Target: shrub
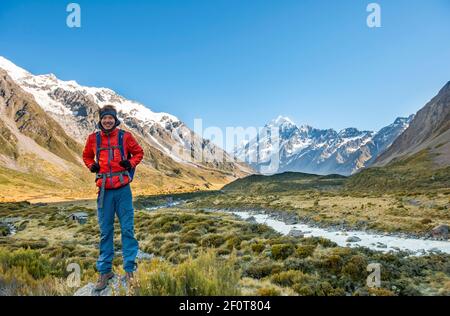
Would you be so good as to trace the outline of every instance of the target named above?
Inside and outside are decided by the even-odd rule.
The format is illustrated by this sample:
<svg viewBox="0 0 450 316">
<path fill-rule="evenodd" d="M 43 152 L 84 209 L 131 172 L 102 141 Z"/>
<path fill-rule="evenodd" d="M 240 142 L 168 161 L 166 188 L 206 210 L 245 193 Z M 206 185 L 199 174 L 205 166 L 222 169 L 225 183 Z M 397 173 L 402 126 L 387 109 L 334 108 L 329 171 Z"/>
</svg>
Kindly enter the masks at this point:
<svg viewBox="0 0 450 316">
<path fill-rule="evenodd" d="M 226 236 L 225 239 L 225 247 L 230 250 L 237 249 L 241 249 L 242 236 Z"/>
<path fill-rule="evenodd" d="M 350 277 L 351 279 L 356 280 L 365 280 L 367 273 L 366 271 L 367 263 L 366 259 L 363 256 L 359 255 L 355 255 L 350 258 L 350 259 L 342 268 L 342 274 L 343 274 Z"/>
<path fill-rule="evenodd" d="M 271 277 L 271 281 L 276 284 L 282 286 L 286 287 L 290 287 L 294 284 L 303 282 L 307 277 L 305 274 L 300 271 L 290 270 L 288 271 L 283 271 L 275 274 Z"/>
<path fill-rule="evenodd" d="M 281 294 L 279 290 L 278 290 L 274 287 L 264 287 L 256 290 L 256 295 L 259 296 L 280 296 Z"/>
<path fill-rule="evenodd" d="M 303 283 L 295 284 L 293 288 L 299 295 L 306 296 L 341 296 L 345 295 L 345 291 L 340 288 L 334 288 L 329 282 L 325 281 L 321 282 L 314 278 L 310 278 L 307 282 Z"/>
<path fill-rule="evenodd" d="M 137 284 L 134 290 L 134 295 L 169 295 L 174 296 L 197 295 L 206 296 L 227 295 L 232 296 L 240 294 L 238 283 L 240 279 L 240 271 L 236 269 L 236 257 L 233 255 L 229 258 L 225 260 L 217 257 L 215 251 L 210 250 L 200 253 L 196 259 L 190 256 L 182 263 L 176 266 L 171 265 L 166 262 L 154 260 L 150 263 L 146 263 L 140 267 L 137 272 Z"/>
<path fill-rule="evenodd" d="M 306 258 L 312 255 L 313 254 L 316 247 L 317 246 L 311 245 L 301 245 L 300 247 L 299 245 L 295 251 L 294 256 L 298 258 Z"/>
<path fill-rule="evenodd" d="M 271 247 L 272 257 L 276 260 L 284 260 L 294 252 L 295 248 L 293 245 L 289 244 L 276 244 Z"/>
<path fill-rule="evenodd" d="M 218 234 L 207 234 L 201 241 L 201 245 L 205 247 L 218 247 L 224 243 L 225 241 L 224 237 L 222 235 Z"/>
<path fill-rule="evenodd" d="M 40 279 L 50 274 L 51 270 L 51 264 L 49 260 L 45 257 L 40 255 L 37 251 L 26 249 L 19 249 L 13 252 L 10 252 L 3 250 L 0 251 L 0 266 L 3 270 L 7 270 L 16 267 L 21 268 L 28 272 L 34 279 Z"/>
<path fill-rule="evenodd" d="M 265 249 L 265 244 L 261 242 L 257 242 L 259 243 L 255 243 L 251 245 L 251 247 L 252 251 L 259 254 L 260 253 Z"/>
<path fill-rule="evenodd" d="M 257 260 L 249 263 L 244 271 L 244 276 L 248 276 L 253 278 L 260 279 L 264 277 L 268 276 L 274 273 L 277 273 L 281 271 L 281 266 L 275 263 L 270 260 Z"/>
</svg>

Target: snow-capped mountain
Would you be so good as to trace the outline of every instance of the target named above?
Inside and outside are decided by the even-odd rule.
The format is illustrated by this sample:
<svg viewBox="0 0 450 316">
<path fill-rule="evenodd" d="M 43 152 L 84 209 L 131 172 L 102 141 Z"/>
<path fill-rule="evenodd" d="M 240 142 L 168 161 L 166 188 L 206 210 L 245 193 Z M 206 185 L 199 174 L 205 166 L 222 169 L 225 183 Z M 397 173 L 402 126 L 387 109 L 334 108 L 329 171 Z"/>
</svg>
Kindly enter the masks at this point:
<svg viewBox="0 0 450 316">
<path fill-rule="evenodd" d="M 87 87 L 80 85 L 75 81 L 61 81 L 54 74 L 34 75 L 12 63 L 8 60 L 0 56 L 0 68 L 5 69 L 11 78 L 26 91 L 32 94 L 39 105 L 66 130 L 68 134 L 81 143 L 83 143 L 88 135 L 94 131 L 97 121 L 97 114 L 99 107 L 110 103 L 117 108 L 119 118 L 124 122 L 126 126 L 142 135 L 149 144 L 178 162 L 192 164 L 199 162 L 193 160 L 191 154 L 193 150 L 199 150 L 203 155 L 203 162 L 211 162 L 215 167 L 219 167 L 225 161 L 233 161 L 228 158 L 228 154 L 208 141 L 195 134 L 182 122 L 176 117 L 167 113 L 156 113 L 140 103 L 126 99 L 110 89 L 106 88 Z M 237 165 L 233 167 L 241 168 L 242 166 Z"/>
<path fill-rule="evenodd" d="M 318 174 L 335 174 L 350 175 L 371 164 L 377 156 L 389 147 L 392 143 L 408 126 L 413 117 L 403 118 L 397 118 L 395 122 L 377 132 L 371 131 L 360 131 L 355 128 L 347 128 L 338 132 L 332 129 L 322 130 L 306 125 L 298 126 L 286 117 L 280 116 L 264 126 L 258 134 L 256 138 L 237 147 L 234 154 L 237 158 L 248 163 L 260 172 L 267 174 L 289 171 L 294 171 Z"/>
<path fill-rule="evenodd" d="M 95 131 L 100 107 L 107 104 L 115 105 L 122 123 L 121 128 L 132 131 L 146 153 L 140 168 L 140 175 L 146 174 L 148 178 L 140 178 L 153 190 L 145 192 L 167 192 L 167 190 L 189 190 L 205 188 L 219 188 L 224 184 L 239 177 L 254 172 L 251 168 L 235 160 L 226 152 L 209 141 L 196 134 L 175 116 L 167 113 L 157 113 L 140 103 L 126 99 L 110 89 L 83 86 L 74 81 L 62 81 L 52 74 L 42 75 L 34 75 L 0 56 L 0 167 L 22 172 L 26 175 L 43 167 L 51 169 L 52 181 L 60 182 L 57 175 L 67 171 L 65 178 L 77 179 L 82 171 L 85 179 L 91 179 L 81 160 L 81 151 L 88 135 Z M 67 189 L 71 189 L 69 181 Z"/>
</svg>

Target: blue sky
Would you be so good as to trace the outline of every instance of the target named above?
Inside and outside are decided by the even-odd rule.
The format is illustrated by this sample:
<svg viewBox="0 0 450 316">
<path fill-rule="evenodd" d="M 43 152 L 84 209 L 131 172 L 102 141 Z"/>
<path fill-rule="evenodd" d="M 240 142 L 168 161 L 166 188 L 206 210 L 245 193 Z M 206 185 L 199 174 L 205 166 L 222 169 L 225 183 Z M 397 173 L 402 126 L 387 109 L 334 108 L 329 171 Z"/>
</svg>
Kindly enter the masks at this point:
<svg viewBox="0 0 450 316">
<path fill-rule="evenodd" d="M 376 130 L 392 122 L 398 116 L 406 116 L 417 111 L 450 79 L 450 0 L 395 0 L 377 1 L 382 7 L 382 28 L 370 29 L 366 24 L 368 0 L 214 0 L 80 1 L 83 25 L 79 30 L 66 27 L 66 6 L 70 1 L 35 1 L 1 0 L 0 5 L 0 54 L 33 73 L 54 73 L 61 79 L 74 80 L 84 85 L 109 87 L 128 98 L 136 100 L 156 111 L 168 112 L 177 116 L 193 128 L 194 118 L 203 118 L 203 126 L 261 126 L 280 114 L 288 116 L 298 124 L 306 123 L 315 127 L 341 129 L 347 127 Z"/>
</svg>

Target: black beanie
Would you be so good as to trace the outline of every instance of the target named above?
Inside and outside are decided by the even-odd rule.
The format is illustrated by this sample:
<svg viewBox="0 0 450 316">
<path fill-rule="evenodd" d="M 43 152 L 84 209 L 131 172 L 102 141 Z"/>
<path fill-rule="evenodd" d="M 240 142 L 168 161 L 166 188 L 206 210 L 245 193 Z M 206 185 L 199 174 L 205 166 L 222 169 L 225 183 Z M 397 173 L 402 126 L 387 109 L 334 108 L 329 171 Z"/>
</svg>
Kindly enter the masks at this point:
<svg viewBox="0 0 450 316">
<path fill-rule="evenodd" d="M 121 123 L 117 116 L 117 112 L 115 109 L 111 108 L 107 108 L 103 109 L 100 109 L 99 116 L 100 116 L 100 120 L 98 124 L 99 128 L 103 130 L 105 130 L 104 129 L 100 122 L 102 118 L 106 115 L 110 115 L 114 117 L 116 124 L 115 122 L 115 127 L 117 127 Z"/>
</svg>

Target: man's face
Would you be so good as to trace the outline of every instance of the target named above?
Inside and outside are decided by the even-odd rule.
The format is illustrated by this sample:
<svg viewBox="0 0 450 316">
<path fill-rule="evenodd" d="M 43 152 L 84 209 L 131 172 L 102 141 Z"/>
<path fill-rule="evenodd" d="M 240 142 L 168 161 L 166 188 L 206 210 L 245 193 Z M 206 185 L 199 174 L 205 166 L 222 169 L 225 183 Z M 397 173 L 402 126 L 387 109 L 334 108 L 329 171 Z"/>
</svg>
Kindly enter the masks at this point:
<svg viewBox="0 0 450 316">
<path fill-rule="evenodd" d="M 115 125 L 115 120 L 113 116 L 111 115 L 106 115 L 101 119 L 101 123 L 104 129 L 108 130 L 112 129 Z"/>
</svg>

